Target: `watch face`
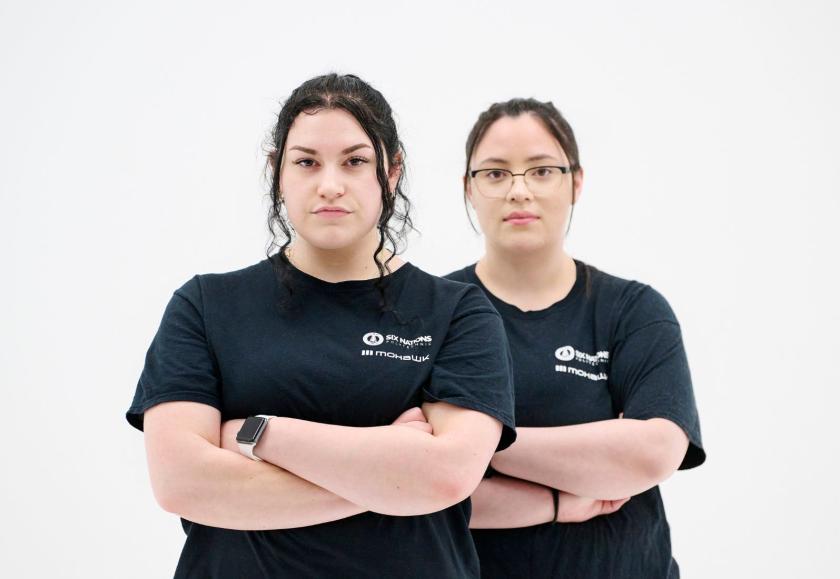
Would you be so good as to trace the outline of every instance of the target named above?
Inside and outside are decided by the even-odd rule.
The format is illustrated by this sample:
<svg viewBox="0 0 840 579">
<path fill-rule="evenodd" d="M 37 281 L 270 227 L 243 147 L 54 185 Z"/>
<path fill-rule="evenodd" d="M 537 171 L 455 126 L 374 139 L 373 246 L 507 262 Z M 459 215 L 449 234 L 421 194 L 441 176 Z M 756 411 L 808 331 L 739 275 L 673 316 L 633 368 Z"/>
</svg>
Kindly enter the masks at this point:
<svg viewBox="0 0 840 579">
<path fill-rule="evenodd" d="M 246 419 L 236 437 L 237 442 L 244 443 L 254 443 L 263 429 L 265 424 L 268 421 L 264 418 L 256 417 L 250 417 Z"/>
</svg>

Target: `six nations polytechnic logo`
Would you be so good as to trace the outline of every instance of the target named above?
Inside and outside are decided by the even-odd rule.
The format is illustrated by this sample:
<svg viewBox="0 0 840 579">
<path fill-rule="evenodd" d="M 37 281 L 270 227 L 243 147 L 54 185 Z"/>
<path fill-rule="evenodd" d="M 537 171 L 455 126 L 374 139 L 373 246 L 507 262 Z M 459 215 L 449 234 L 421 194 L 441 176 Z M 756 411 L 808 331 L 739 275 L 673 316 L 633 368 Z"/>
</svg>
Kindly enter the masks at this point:
<svg viewBox="0 0 840 579">
<path fill-rule="evenodd" d="M 380 345 L 384 342 L 384 338 L 381 333 L 373 332 L 368 332 L 362 338 L 364 343 L 370 346 L 376 346 Z"/>
<path fill-rule="evenodd" d="M 563 361 L 572 361 L 575 357 L 575 350 L 572 346 L 568 345 L 558 348 L 555 352 L 555 356 L 558 360 Z"/>
</svg>

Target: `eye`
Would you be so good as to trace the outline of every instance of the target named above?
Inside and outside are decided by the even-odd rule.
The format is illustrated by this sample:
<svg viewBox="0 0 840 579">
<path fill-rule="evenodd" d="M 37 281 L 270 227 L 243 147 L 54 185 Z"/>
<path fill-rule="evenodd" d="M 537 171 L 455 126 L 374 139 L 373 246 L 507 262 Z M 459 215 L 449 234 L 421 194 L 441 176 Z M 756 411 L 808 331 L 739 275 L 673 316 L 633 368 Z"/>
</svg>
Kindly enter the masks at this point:
<svg viewBox="0 0 840 579">
<path fill-rule="evenodd" d="M 554 169 L 550 167 L 539 167 L 534 170 L 534 175 L 542 178 L 551 176 L 554 173 Z"/>
<path fill-rule="evenodd" d="M 302 167 L 307 168 L 314 166 L 315 162 L 313 159 L 305 158 L 304 158 L 294 161 L 294 165 L 295 164 Z"/>
<path fill-rule="evenodd" d="M 347 164 L 353 167 L 358 167 L 363 165 L 369 163 L 369 159 L 362 157 L 357 156 L 352 158 L 348 159 Z"/>
<path fill-rule="evenodd" d="M 486 177 L 491 180 L 499 180 L 505 178 L 505 172 L 500 170 L 490 170 L 485 173 Z"/>
</svg>

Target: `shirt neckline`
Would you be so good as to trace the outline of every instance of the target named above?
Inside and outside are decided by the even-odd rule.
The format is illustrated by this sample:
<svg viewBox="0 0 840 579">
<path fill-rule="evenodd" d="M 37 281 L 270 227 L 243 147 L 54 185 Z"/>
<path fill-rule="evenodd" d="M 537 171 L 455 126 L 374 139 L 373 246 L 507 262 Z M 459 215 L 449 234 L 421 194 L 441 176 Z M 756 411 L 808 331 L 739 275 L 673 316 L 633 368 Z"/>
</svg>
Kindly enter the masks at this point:
<svg viewBox="0 0 840 579">
<path fill-rule="evenodd" d="M 330 282 L 314 276 L 299 269 L 291 263 L 287 264 L 281 261 L 276 254 L 264 260 L 271 271 L 276 272 L 275 265 L 285 269 L 292 284 L 299 284 L 308 288 L 322 290 L 329 293 L 342 293 L 353 292 L 362 293 L 375 290 L 379 277 L 360 280 L 348 280 L 336 282 Z M 405 261 L 400 267 L 383 277 L 383 282 L 390 285 L 408 276 L 412 270 L 416 269 L 412 263 Z"/>
<path fill-rule="evenodd" d="M 573 258 L 575 265 L 576 277 L 572 287 L 566 296 L 545 308 L 538 310 L 525 311 L 514 305 L 504 301 L 491 292 L 482 282 L 475 272 L 476 262 L 466 268 L 470 281 L 482 289 L 502 316 L 505 317 L 509 316 L 524 319 L 539 319 L 544 318 L 566 309 L 571 304 L 583 293 L 585 270 L 585 263 Z"/>
</svg>

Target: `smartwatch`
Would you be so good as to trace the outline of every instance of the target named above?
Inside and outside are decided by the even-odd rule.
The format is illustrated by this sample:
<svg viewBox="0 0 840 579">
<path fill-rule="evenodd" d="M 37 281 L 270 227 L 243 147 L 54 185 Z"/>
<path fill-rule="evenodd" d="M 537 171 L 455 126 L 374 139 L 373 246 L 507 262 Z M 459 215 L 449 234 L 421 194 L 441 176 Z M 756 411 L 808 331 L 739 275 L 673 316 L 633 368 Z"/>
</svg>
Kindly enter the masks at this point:
<svg viewBox="0 0 840 579">
<path fill-rule="evenodd" d="M 240 429 L 236 436 L 236 440 L 241 454 L 254 460 L 259 461 L 262 460 L 254 454 L 253 451 L 260 438 L 265 430 L 269 420 L 275 416 L 263 415 L 255 415 L 247 418 Z"/>
</svg>

